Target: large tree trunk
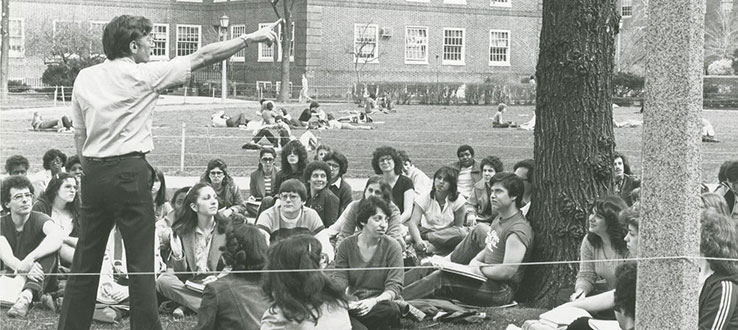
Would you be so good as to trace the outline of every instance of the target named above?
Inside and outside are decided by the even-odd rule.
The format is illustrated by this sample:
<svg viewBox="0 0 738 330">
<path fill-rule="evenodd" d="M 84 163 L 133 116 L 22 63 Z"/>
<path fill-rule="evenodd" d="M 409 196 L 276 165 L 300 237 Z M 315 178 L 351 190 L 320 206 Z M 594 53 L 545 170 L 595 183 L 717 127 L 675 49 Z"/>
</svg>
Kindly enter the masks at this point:
<svg viewBox="0 0 738 330">
<path fill-rule="evenodd" d="M 534 187 L 531 209 L 528 216 L 535 233 L 535 242 L 532 253 L 532 261 L 578 260 L 580 245 L 585 233 L 585 223 L 595 197 L 605 194 L 612 184 L 611 159 L 615 143 L 613 133 L 611 98 L 611 82 L 614 66 L 614 48 L 619 18 L 615 0 L 545 0 L 543 4 L 543 22 L 540 39 L 540 54 L 537 66 L 537 96 L 534 153 L 535 160 Z M 550 307 L 562 289 L 572 288 L 579 264 L 528 267 L 523 285 L 522 298 L 533 301 L 534 305 Z"/>
<path fill-rule="evenodd" d="M 287 4 L 293 2 L 296 0 L 291 1 L 283 0 L 283 14 L 284 22 L 282 27 L 283 37 L 281 44 L 282 53 L 281 54 L 281 77 L 280 75 L 281 86 L 277 100 L 279 102 L 288 102 L 290 93 L 290 54 L 291 50 L 292 30 L 291 28 L 293 20 L 291 9 L 293 8 Z"/>
<path fill-rule="evenodd" d="M 8 99 L 9 54 L 9 17 L 10 19 L 9 10 L 9 0 L 2 0 L 2 25 L 0 29 L 0 38 L 2 38 L 2 44 L 0 54 L 0 102 L 5 103 Z"/>
</svg>

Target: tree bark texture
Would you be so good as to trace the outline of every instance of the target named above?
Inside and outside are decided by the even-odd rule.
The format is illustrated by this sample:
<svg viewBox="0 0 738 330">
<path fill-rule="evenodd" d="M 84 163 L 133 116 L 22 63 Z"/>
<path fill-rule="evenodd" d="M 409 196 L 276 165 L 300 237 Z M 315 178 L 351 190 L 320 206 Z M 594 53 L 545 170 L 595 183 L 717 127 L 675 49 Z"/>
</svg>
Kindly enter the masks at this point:
<svg viewBox="0 0 738 330">
<path fill-rule="evenodd" d="M 0 54 L 0 102 L 5 103 L 8 99 L 8 88 L 9 66 L 9 16 L 9 0 L 2 0 L 2 20 L 0 31 L 0 38 L 2 38 L 2 44 Z"/>
<path fill-rule="evenodd" d="M 288 102 L 290 95 L 290 66 L 291 64 L 290 59 L 292 32 L 293 17 L 292 12 L 293 5 L 296 0 L 282 0 L 283 9 L 283 13 L 282 17 L 284 18 L 283 24 L 281 28 L 283 37 L 281 41 L 281 47 L 282 51 L 281 56 L 282 59 L 281 64 L 281 74 L 280 76 L 281 86 L 277 100 L 279 102 Z"/>
<path fill-rule="evenodd" d="M 535 232 L 531 261 L 556 261 L 579 260 L 579 248 L 586 231 L 585 225 L 592 205 L 597 196 L 605 195 L 612 185 L 612 155 L 615 145 L 612 120 L 611 83 L 614 67 L 615 40 L 620 16 L 617 12 L 615 0 L 545 0 L 543 4 L 543 21 L 540 39 L 540 53 L 536 71 L 537 90 L 536 123 L 534 134 L 534 149 L 535 165 L 532 203 L 528 218 Z M 552 265 L 528 267 L 520 298 L 531 301 L 534 305 L 551 307 L 562 289 L 572 288 L 578 269 L 578 263 L 563 265 Z"/>
</svg>

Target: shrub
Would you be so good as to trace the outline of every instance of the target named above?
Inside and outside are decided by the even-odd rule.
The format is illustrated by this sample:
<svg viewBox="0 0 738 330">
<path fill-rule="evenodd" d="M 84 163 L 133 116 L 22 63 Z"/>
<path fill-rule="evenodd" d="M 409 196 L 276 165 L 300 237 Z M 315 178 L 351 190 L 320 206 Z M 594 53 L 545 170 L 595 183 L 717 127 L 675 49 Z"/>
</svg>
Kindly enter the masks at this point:
<svg viewBox="0 0 738 330">
<path fill-rule="evenodd" d="M 8 88 L 9 92 L 21 93 L 24 92 L 28 91 L 31 87 L 21 81 L 17 80 L 9 80 L 8 83 Z"/>
<path fill-rule="evenodd" d="M 707 70 L 709 75 L 733 75 L 733 61 L 730 59 L 721 59 L 714 62 L 709 65 Z"/>
<path fill-rule="evenodd" d="M 620 97 L 638 97 L 642 93 L 644 86 L 645 82 L 645 78 L 636 74 L 631 73 L 627 72 L 618 72 L 613 75 L 612 83 L 614 91 L 613 92 L 613 96 Z"/>
<path fill-rule="evenodd" d="M 69 87 L 73 86 L 75 79 L 80 71 L 85 68 L 103 62 L 104 58 L 100 56 L 95 56 L 93 57 L 78 57 L 68 58 L 65 62 L 50 64 L 44 72 L 42 76 L 42 82 L 47 85 L 52 86 L 65 86 Z"/>
</svg>

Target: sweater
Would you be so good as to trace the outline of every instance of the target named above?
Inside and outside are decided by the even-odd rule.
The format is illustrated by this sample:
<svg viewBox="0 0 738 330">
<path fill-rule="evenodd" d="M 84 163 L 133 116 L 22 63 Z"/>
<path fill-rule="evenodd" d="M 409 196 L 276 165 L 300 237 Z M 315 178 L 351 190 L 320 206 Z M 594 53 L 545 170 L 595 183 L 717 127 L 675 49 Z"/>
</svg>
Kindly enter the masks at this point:
<svg viewBox="0 0 738 330">
<path fill-rule="evenodd" d="M 385 235 L 381 236 L 377 247 L 369 261 L 364 261 L 358 245 L 358 233 L 344 240 L 338 248 L 335 264 L 336 272 L 332 273 L 335 281 L 342 287 L 348 288 L 349 295 L 355 295 L 359 300 L 377 296 L 386 291 L 391 291 L 399 298 L 403 287 L 404 277 L 402 252 L 399 243 Z M 342 268 L 374 268 L 376 267 L 398 267 L 394 269 L 367 270 L 357 271 L 341 271 Z"/>
<path fill-rule="evenodd" d="M 622 254 L 616 253 L 613 255 L 606 255 L 603 247 L 595 248 L 585 236 L 580 249 L 581 254 L 580 261 L 580 267 L 575 286 L 575 291 L 580 290 L 584 290 L 587 294 L 592 293 L 596 281 L 601 278 L 606 280 L 607 290 L 614 290 L 616 278 L 615 270 L 618 266 L 624 263 L 624 261 L 609 261 L 609 259 L 626 259 L 630 257 L 630 253 Z M 590 262 L 593 260 L 602 260 L 604 261 Z"/>
</svg>

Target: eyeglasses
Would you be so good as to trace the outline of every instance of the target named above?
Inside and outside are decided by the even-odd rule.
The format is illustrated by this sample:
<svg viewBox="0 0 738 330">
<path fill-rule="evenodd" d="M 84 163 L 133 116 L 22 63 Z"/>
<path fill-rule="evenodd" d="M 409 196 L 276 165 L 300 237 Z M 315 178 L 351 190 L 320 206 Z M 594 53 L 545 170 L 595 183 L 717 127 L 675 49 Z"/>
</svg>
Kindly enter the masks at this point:
<svg viewBox="0 0 738 330">
<path fill-rule="evenodd" d="M 56 159 L 50 161 L 49 164 L 52 165 L 61 165 L 62 163 L 61 159 L 57 158 L 54 158 Z"/>
<path fill-rule="evenodd" d="M 17 202 L 21 202 L 25 199 L 33 200 L 34 195 L 30 193 L 21 193 L 13 196 L 12 197 L 13 201 Z"/>
<path fill-rule="evenodd" d="M 215 176 L 225 175 L 224 174 L 224 172 L 222 171 L 209 171 L 210 175 Z"/>
<path fill-rule="evenodd" d="M 393 161 L 393 158 L 391 157 L 383 157 L 378 160 L 380 164 L 381 163 L 388 163 Z"/>
<path fill-rule="evenodd" d="M 289 200 L 287 199 L 294 201 L 300 199 L 300 195 L 296 194 L 285 193 L 281 194 L 280 195 L 280 199 L 285 200 Z"/>
<path fill-rule="evenodd" d="M 266 162 L 272 162 L 276 159 L 272 158 L 266 157 L 265 158 L 261 158 L 261 161 Z"/>
</svg>

